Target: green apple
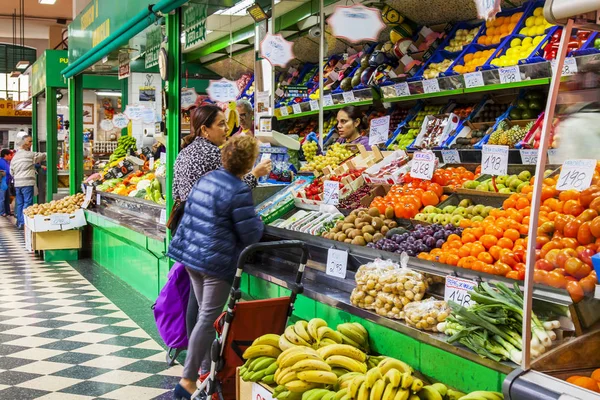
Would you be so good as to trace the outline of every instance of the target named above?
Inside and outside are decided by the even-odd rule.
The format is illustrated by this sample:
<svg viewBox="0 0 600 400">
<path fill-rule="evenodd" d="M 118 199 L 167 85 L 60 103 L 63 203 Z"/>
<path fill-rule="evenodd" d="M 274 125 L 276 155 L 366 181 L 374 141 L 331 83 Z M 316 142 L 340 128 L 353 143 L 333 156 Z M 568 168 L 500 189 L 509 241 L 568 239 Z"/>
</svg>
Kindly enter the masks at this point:
<svg viewBox="0 0 600 400">
<path fill-rule="evenodd" d="M 466 198 L 464 199 L 463 199 L 459 202 L 458 207 L 464 207 L 464 208 L 468 207 L 472 205 L 472 203 L 471 199 Z"/>
<path fill-rule="evenodd" d="M 519 193 L 521 193 L 522 189 L 527 186 L 529 186 L 529 182 L 527 181 L 522 183 L 518 186 L 516 191 Z"/>
<path fill-rule="evenodd" d="M 467 214 L 471 214 L 471 215 L 473 214 L 473 210 L 474 206 L 472 205 L 466 208 L 466 210 Z"/>
<path fill-rule="evenodd" d="M 502 184 L 504 187 L 504 185 L 508 178 L 508 175 L 501 175 L 497 177 L 496 178 L 496 183 L 498 184 Z"/>
<path fill-rule="evenodd" d="M 508 194 L 512 193 L 510 189 L 508 188 L 504 188 L 500 190 L 499 189 L 499 193 L 508 193 Z"/>
<path fill-rule="evenodd" d="M 435 206 L 429 205 L 423 209 L 423 213 L 428 214 L 434 213 L 436 208 Z"/>
<path fill-rule="evenodd" d="M 490 213 L 493 208 L 494 207 L 489 206 L 485 206 L 484 211 L 483 210 L 482 216 L 484 216 L 484 218 L 488 216 L 489 216 Z"/>
<path fill-rule="evenodd" d="M 479 204 L 475 206 L 474 206 L 473 210 L 473 214 L 477 216 L 481 216 L 485 209 L 485 206 L 480 204 Z"/>
<path fill-rule="evenodd" d="M 487 185 L 488 185 L 488 191 L 493 192 L 497 191 L 496 190 L 494 186 L 493 182 L 490 181 Z"/>
<path fill-rule="evenodd" d="M 464 219 L 463 216 L 459 215 L 453 215 L 450 221 L 450 223 L 451 223 L 456 226 L 459 226 L 460 222 L 460 221 Z"/>
<path fill-rule="evenodd" d="M 518 178 L 522 181 L 529 181 L 531 177 L 531 173 L 527 170 L 524 170 L 518 174 Z"/>
<path fill-rule="evenodd" d="M 481 216 L 475 216 L 471 218 L 471 221 L 475 221 L 473 222 L 479 221 L 479 222 L 483 221 L 484 218 Z"/>
<path fill-rule="evenodd" d="M 475 190 L 480 191 L 487 191 L 485 192 L 489 191 L 488 189 L 488 185 L 484 183 L 483 183 L 479 185 L 475 188 Z"/>
<path fill-rule="evenodd" d="M 466 208 L 464 207 L 458 207 L 454 210 L 453 215 L 459 215 L 463 217 L 467 214 Z"/>
<path fill-rule="evenodd" d="M 504 184 L 498 184 L 497 182 L 496 187 L 498 190 L 499 190 L 506 187 Z"/>
<path fill-rule="evenodd" d="M 451 222 L 452 216 L 453 215 L 443 214 L 441 220 L 440 219 L 440 224 L 445 225 L 449 224 Z"/>
<path fill-rule="evenodd" d="M 473 180 L 468 180 L 470 181 L 466 181 L 463 185 L 464 188 L 469 189 L 476 189 L 476 188 L 480 183 L 480 182 Z"/>
<path fill-rule="evenodd" d="M 456 208 L 456 206 L 448 205 L 449 206 L 445 206 L 442 211 L 443 211 L 444 214 L 452 214 Z"/>
<path fill-rule="evenodd" d="M 516 192 L 518 187 L 524 182 L 517 178 L 513 180 L 512 181 L 509 187 L 514 192 Z"/>
<path fill-rule="evenodd" d="M 432 213 L 428 213 L 430 214 L 425 214 L 427 215 L 426 222 L 430 223 L 434 223 L 434 221 L 437 215 Z"/>
<path fill-rule="evenodd" d="M 442 214 L 435 214 L 434 218 L 433 219 L 433 223 L 442 224 L 442 219 L 443 221 L 444 215 Z"/>
<path fill-rule="evenodd" d="M 550 174 L 554 172 L 553 170 L 549 169 L 547 170 L 545 170 L 544 173 L 544 177 L 548 177 Z"/>
<path fill-rule="evenodd" d="M 426 221 L 427 219 L 427 214 L 423 213 L 419 213 L 415 215 L 414 219 L 420 221 Z"/>
</svg>

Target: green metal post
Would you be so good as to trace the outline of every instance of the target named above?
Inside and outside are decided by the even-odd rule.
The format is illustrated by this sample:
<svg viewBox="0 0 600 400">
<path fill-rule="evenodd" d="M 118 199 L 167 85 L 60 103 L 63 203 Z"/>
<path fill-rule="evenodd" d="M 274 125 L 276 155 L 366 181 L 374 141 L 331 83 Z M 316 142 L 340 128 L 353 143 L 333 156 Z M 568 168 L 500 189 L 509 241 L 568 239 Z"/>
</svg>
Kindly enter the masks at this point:
<svg viewBox="0 0 600 400">
<path fill-rule="evenodd" d="M 37 153 L 38 149 L 38 134 L 37 129 L 38 131 L 37 114 L 38 110 L 37 109 L 37 103 L 38 99 L 36 95 L 32 99 L 32 150 Z M 34 204 L 38 204 L 38 197 L 39 196 L 35 195 L 33 200 Z"/>
<path fill-rule="evenodd" d="M 125 78 L 120 81 L 121 85 L 121 112 L 124 112 L 126 107 L 128 104 L 128 86 L 129 78 Z M 128 130 L 127 127 L 122 129 L 121 134 L 122 136 L 126 136 L 128 134 Z"/>
<path fill-rule="evenodd" d="M 52 201 L 54 193 L 56 193 L 58 181 L 57 174 L 57 109 L 56 88 L 50 87 L 46 87 L 46 150 L 47 158 L 46 163 L 47 167 L 46 176 L 46 202 Z"/>
<path fill-rule="evenodd" d="M 168 219 L 174 201 L 172 194 L 174 164 L 179 151 L 180 113 L 181 59 L 180 27 L 181 15 L 181 9 L 177 9 L 174 13 L 167 15 L 166 23 L 168 43 L 168 79 L 165 83 L 165 88 L 167 92 L 167 103 L 166 126 L 167 137 L 166 156 L 166 203 L 167 217 Z M 167 241 L 170 241 L 170 231 L 167 230 Z"/>
<path fill-rule="evenodd" d="M 81 191 L 81 185 L 83 178 L 83 92 L 82 75 L 78 75 L 68 79 L 69 105 L 69 118 L 70 122 L 69 139 L 69 178 L 70 194 L 72 195 Z"/>
</svg>

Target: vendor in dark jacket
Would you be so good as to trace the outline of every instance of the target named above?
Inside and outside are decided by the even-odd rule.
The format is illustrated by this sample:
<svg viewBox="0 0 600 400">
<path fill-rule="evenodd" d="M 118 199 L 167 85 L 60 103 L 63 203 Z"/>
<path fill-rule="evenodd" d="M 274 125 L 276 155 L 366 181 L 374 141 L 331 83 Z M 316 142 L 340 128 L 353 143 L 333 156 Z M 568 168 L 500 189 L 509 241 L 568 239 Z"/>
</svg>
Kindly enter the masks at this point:
<svg viewBox="0 0 600 400">
<path fill-rule="evenodd" d="M 183 375 L 174 392 L 176 399 L 189 399 L 195 390 L 200 367 L 203 373 L 208 372 L 210 367 L 210 347 L 215 335 L 213 324 L 224 308 L 236 270 L 236 264 L 239 254 L 243 248 L 260 240 L 264 227 L 262 222 L 255 212 L 250 187 L 242 180 L 254 164 L 259 152 L 257 140 L 250 136 L 239 136 L 226 143 L 222 150 L 222 159 L 223 167 L 205 175 L 195 183 L 187 199 L 184 215 L 169 247 L 168 256 L 185 265 L 190 277 L 199 308 L 198 319 L 189 341 Z"/>
</svg>

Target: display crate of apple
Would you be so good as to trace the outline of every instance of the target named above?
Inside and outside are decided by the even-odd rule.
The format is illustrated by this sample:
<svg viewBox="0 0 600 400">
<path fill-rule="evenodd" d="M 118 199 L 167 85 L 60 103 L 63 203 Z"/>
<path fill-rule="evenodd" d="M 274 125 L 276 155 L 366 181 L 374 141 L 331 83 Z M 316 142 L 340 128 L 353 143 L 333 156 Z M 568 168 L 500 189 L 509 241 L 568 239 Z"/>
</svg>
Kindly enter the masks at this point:
<svg viewBox="0 0 600 400">
<path fill-rule="evenodd" d="M 383 160 L 367 169 L 364 174 L 365 182 L 372 184 L 390 184 L 400 183 L 402 175 L 408 172 L 409 168 L 407 166 L 409 158 L 404 151 L 398 150 L 387 156 Z"/>
<path fill-rule="evenodd" d="M 323 176 L 315 179 L 313 182 L 304 189 L 299 191 L 294 198 L 295 206 L 302 209 L 308 209 L 313 210 L 317 208 L 321 205 L 323 200 L 324 182 L 328 180 L 339 182 L 340 187 L 339 194 L 339 199 L 342 200 L 364 185 L 365 181 L 362 175 L 364 169 L 355 169 L 343 173 L 339 175 L 332 174 Z"/>
</svg>

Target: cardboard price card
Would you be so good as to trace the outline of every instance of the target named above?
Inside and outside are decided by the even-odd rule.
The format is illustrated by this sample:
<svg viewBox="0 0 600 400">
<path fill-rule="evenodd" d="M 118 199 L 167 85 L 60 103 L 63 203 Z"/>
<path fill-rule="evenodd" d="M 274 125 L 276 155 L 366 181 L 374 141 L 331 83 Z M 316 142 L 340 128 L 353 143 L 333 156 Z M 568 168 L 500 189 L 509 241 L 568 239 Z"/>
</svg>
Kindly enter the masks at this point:
<svg viewBox="0 0 600 400">
<path fill-rule="evenodd" d="M 436 158 L 433 152 L 427 151 L 428 152 L 415 152 L 411 164 L 411 169 L 410 173 L 411 177 L 416 178 L 427 180 L 431 180 L 435 167 L 435 160 Z"/>
<path fill-rule="evenodd" d="M 396 96 L 399 97 L 410 96 L 410 90 L 407 82 L 403 82 L 396 84 L 393 86 L 396 93 Z"/>
<path fill-rule="evenodd" d="M 560 191 L 573 189 L 579 191 L 585 190 L 590 187 L 596 165 L 596 160 L 590 159 L 580 159 L 576 160 L 567 160 L 563 163 L 558 181 L 556 187 L 556 189 Z"/>
<path fill-rule="evenodd" d="M 520 151 L 520 155 L 522 160 L 522 164 L 527 165 L 537 165 L 538 151 L 537 149 L 521 149 Z"/>
<path fill-rule="evenodd" d="M 463 76 L 465 83 L 466 88 L 480 87 L 485 85 L 482 73 L 481 71 L 477 71 L 475 72 L 467 73 L 463 75 Z"/>
<path fill-rule="evenodd" d="M 468 307 L 475 304 L 471 297 L 469 293 L 477 284 L 473 281 L 468 280 L 449 275 L 448 275 L 445 282 L 445 286 L 444 301 L 452 301 L 464 307 Z"/>
<path fill-rule="evenodd" d="M 335 181 L 328 180 L 323 183 L 324 187 L 323 188 L 323 203 L 330 205 L 335 205 L 334 206 L 339 204 L 339 197 L 340 193 L 339 182 Z"/>
<path fill-rule="evenodd" d="M 443 150 L 441 151 L 443 162 L 446 164 L 457 164 L 461 163 L 460 155 L 459 154 L 458 150 Z"/>
<path fill-rule="evenodd" d="M 348 252 L 344 250 L 338 250 L 332 248 L 328 250 L 327 264 L 326 269 L 326 274 L 344 279 L 346 278 L 348 256 Z"/>
<path fill-rule="evenodd" d="M 481 174 L 487 174 L 496 176 L 501 175 L 506 175 L 507 173 L 509 146 L 493 145 L 484 145 L 482 151 Z"/>
<path fill-rule="evenodd" d="M 369 145 L 373 145 L 386 142 L 389 135 L 390 115 L 378 118 L 372 119 L 370 124 L 369 141 Z"/>
<path fill-rule="evenodd" d="M 427 79 L 422 81 L 423 85 L 423 89 L 424 93 L 428 94 L 431 93 L 435 93 L 440 92 L 440 89 L 438 80 L 434 78 L 435 79 Z"/>
<path fill-rule="evenodd" d="M 510 66 L 512 67 L 499 68 L 499 74 L 500 82 L 504 84 L 509 83 L 520 82 L 521 80 L 520 70 L 518 66 Z"/>
</svg>

